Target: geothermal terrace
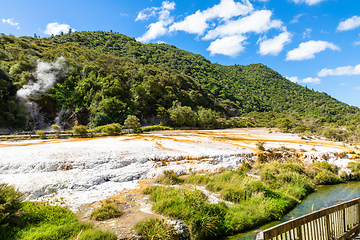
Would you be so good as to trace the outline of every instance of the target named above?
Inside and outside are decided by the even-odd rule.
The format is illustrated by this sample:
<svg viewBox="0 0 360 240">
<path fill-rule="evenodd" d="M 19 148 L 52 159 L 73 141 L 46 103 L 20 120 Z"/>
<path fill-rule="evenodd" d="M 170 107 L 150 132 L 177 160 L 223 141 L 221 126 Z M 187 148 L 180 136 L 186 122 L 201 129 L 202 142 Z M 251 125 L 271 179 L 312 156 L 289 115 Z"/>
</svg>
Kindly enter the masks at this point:
<svg viewBox="0 0 360 240">
<path fill-rule="evenodd" d="M 75 211 L 83 204 L 92 203 L 120 193 L 125 190 L 138 188 L 140 179 L 155 178 L 165 170 L 173 170 L 179 174 L 185 174 L 191 171 L 199 171 L 212 172 L 222 167 L 229 168 L 236 168 L 244 162 L 256 160 L 257 155 L 256 142 L 265 141 L 265 148 L 293 148 L 303 160 L 308 162 L 325 160 L 340 166 L 344 171 L 348 162 L 352 160 L 347 148 L 340 143 L 311 139 L 303 139 L 296 135 L 280 133 L 270 133 L 268 129 L 232 129 L 230 130 L 175 131 L 152 132 L 144 134 L 82 139 L 32 140 L 14 142 L 6 141 L 0 142 L 0 182 L 8 183 L 15 186 L 25 193 L 28 200 L 51 200 L 58 199 Z"/>
</svg>

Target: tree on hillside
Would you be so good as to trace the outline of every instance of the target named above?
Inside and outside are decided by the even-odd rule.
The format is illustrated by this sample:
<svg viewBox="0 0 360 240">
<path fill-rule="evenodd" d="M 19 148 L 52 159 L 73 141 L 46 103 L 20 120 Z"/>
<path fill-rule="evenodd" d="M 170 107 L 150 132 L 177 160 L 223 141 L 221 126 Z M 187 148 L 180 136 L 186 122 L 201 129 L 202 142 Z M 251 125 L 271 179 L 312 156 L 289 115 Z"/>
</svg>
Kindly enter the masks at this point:
<svg viewBox="0 0 360 240">
<path fill-rule="evenodd" d="M 194 112 L 191 108 L 192 107 L 185 106 L 181 106 L 181 102 L 174 102 L 172 108 L 171 107 L 168 111 L 169 117 L 169 122 L 170 126 L 178 127 L 182 127 L 186 126 L 187 127 L 191 127 L 195 126 L 196 122 L 196 116 Z"/>
<path fill-rule="evenodd" d="M 133 129 L 135 131 L 133 132 L 138 132 L 138 130 L 141 125 L 140 126 L 140 121 L 136 116 L 132 115 L 128 115 L 127 118 L 124 123 L 125 128 L 129 129 Z"/>
</svg>

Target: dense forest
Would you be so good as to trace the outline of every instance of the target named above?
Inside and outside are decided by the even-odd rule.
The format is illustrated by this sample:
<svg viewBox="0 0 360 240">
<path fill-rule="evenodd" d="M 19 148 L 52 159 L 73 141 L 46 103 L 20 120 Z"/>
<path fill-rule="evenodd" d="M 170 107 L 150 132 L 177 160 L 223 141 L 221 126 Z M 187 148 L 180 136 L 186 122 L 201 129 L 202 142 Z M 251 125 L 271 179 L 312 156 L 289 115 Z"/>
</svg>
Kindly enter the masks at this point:
<svg viewBox="0 0 360 240">
<path fill-rule="evenodd" d="M 30 130 L 43 128 L 57 122 L 63 128 L 79 124 L 94 127 L 112 123 L 123 123 L 128 115 L 136 115 L 144 124 L 161 123 L 175 127 L 206 128 L 267 126 L 280 126 L 288 130 L 295 129 L 302 132 L 308 130 L 313 125 L 324 123 L 343 125 L 358 115 L 359 109 L 341 102 L 324 93 L 317 92 L 289 81 L 276 72 L 262 64 L 224 66 L 210 62 L 203 57 L 165 44 L 141 44 L 134 39 L 118 33 L 98 31 L 96 32 L 73 32 L 42 39 L 29 37 L 0 36 L 0 96 L 2 100 L 0 104 L 0 128 Z"/>
<path fill-rule="evenodd" d="M 49 40 L 55 43 L 61 43 L 74 42 L 80 45 L 119 57 L 126 57 L 136 60 L 138 63 L 154 65 L 158 67 L 166 67 L 177 70 L 181 73 L 191 77 L 201 84 L 207 90 L 220 101 L 227 100 L 236 104 L 242 113 L 246 113 L 254 111 L 259 112 L 295 112 L 303 115 L 315 117 L 327 122 L 333 122 L 348 117 L 358 111 L 358 109 L 341 102 L 324 93 L 317 92 L 307 88 L 291 82 L 276 72 L 262 64 L 253 64 L 246 66 L 232 65 L 234 66 L 228 66 L 212 63 L 200 55 L 191 53 L 166 44 L 143 44 L 132 38 L 117 33 L 101 32 L 76 32 L 69 34 L 50 37 Z"/>
</svg>

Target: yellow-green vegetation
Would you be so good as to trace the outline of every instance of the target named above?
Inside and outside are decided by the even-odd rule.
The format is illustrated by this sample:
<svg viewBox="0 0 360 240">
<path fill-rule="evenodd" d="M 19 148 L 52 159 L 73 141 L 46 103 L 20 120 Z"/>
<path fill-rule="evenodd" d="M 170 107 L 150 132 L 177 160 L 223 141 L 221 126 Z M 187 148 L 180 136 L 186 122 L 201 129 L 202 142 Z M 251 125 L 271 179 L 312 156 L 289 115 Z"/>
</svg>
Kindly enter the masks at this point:
<svg viewBox="0 0 360 240">
<path fill-rule="evenodd" d="M 198 239 L 210 238 L 215 236 L 218 234 L 224 234 L 228 231 L 225 223 L 226 207 L 225 203 L 213 204 L 209 203 L 205 194 L 198 190 L 188 190 L 180 188 L 154 186 L 144 191 L 145 194 L 151 195 L 151 199 L 154 201 L 153 210 L 160 212 L 165 215 L 175 218 L 179 218 L 185 221 L 189 226 L 192 237 Z"/>
<path fill-rule="evenodd" d="M 171 185 L 180 184 L 184 182 L 184 179 L 178 177 L 174 171 L 170 170 L 165 170 L 162 175 L 157 180 L 158 183 L 167 184 Z"/>
<path fill-rule="evenodd" d="M 141 129 L 143 132 L 154 131 L 170 130 L 171 128 L 167 126 L 155 125 L 151 125 L 153 126 L 148 126 Z"/>
<path fill-rule="evenodd" d="M 81 223 L 76 216 L 76 215 L 66 208 L 59 206 L 53 206 L 46 203 L 22 202 L 22 194 L 12 187 L 5 184 L 0 184 L 0 233 L 1 239 L 13 240 L 31 240 L 50 239 L 54 240 L 77 239 L 110 240 L 117 240 L 116 236 L 112 233 L 94 229 L 88 224 Z"/>
<path fill-rule="evenodd" d="M 174 228 L 165 222 L 165 220 L 161 219 L 152 219 L 150 218 L 138 223 L 135 225 L 135 229 L 144 239 L 149 240 L 161 240 L 176 239 L 176 236 Z"/>
<path fill-rule="evenodd" d="M 83 137 L 87 136 L 88 132 L 88 128 L 87 127 L 82 125 L 77 125 L 79 126 L 74 126 L 73 128 L 73 132 L 77 135 Z"/>
<path fill-rule="evenodd" d="M 115 201 L 107 200 L 102 206 L 96 209 L 91 213 L 90 218 L 99 221 L 101 221 L 113 218 L 120 217 L 123 213 L 119 208 L 118 204 Z"/>
<path fill-rule="evenodd" d="M 112 136 L 117 135 L 121 133 L 122 127 L 119 123 L 112 123 L 114 124 L 109 124 L 101 126 L 95 127 L 97 128 L 92 129 L 93 132 L 101 132 L 106 134 L 107 135 Z"/>
<path fill-rule="evenodd" d="M 346 172 L 342 172 L 342 173 L 341 177 L 345 180 L 360 180 L 360 162 L 349 162 L 347 168 L 348 168 L 352 171 L 348 174 Z"/>
<path fill-rule="evenodd" d="M 46 139 L 46 134 L 44 130 L 36 130 L 36 134 L 42 139 Z"/>
<path fill-rule="evenodd" d="M 0 228 L 3 228 L 9 225 L 9 217 L 10 219 L 13 215 L 15 213 L 21 208 L 22 204 L 22 196 L 23 194 L 12 187 L 2 183 L 1 185 L 0 183 Z"/>
<path fill-rule="evenodd" d="M 150 195 L 153 202 L 153 210 L 175 219 L 181 219 L 189 226 L 191 239 L 210 239 L 216 236 L 233 234 L 237 232 L 244 231 L 273 220 L 280 219 L 283 215 L 294 207 L 305 197 L 314 191 L 317 184 L 331 184 L 343 182 L 341 178 L 337 176 L 338 168 L 326 162 L 322 162 L 306 165 L 295 159 L 280 162 L 274 161 L 262 163 L 258 162 L 252 165 L 247 162 L 236 170 L 224 170 L 220 172 L 208 174 L 191 174 L 185 178 L 184 185 L 176 188 L 168 186 L 154 186 L 147 189 L 143 192 Z M 208 191 L 219 194 L 221 201 L 217 203 L 210 203 L 203 192 L 192 188 L 193 185 L 204 186 Z M 157 182 L 168 184 L 182 184 L 178 177 L 173 172 L 169 171 L 159 178 Z M 162 236 L 160 231 L 152 235 Z M 149 222 L 147 222 L 147 229 L 151 227 Z M 160 227 L 153 227 L 150 229 L 157 229 Z"/>
</svg>

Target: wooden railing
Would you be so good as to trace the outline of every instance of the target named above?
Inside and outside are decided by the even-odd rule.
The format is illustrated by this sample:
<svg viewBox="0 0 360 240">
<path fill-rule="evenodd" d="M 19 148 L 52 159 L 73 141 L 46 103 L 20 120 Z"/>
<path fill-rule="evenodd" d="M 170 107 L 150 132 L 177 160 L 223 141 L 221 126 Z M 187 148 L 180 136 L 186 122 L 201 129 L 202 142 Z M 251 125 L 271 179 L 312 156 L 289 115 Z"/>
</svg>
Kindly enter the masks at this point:
<svg viewBox="0 0 360 240">
<path fill-rule="evenodd" d="M 321 240 L 342 239 L 346 239 L 360 230 L 360 198 L 359 198 L 346 202 L 314 212 L 262 231 L 258 230 L 254 232 L 254 239 L 259 240 L 302 240 Z"/>
</svg>

